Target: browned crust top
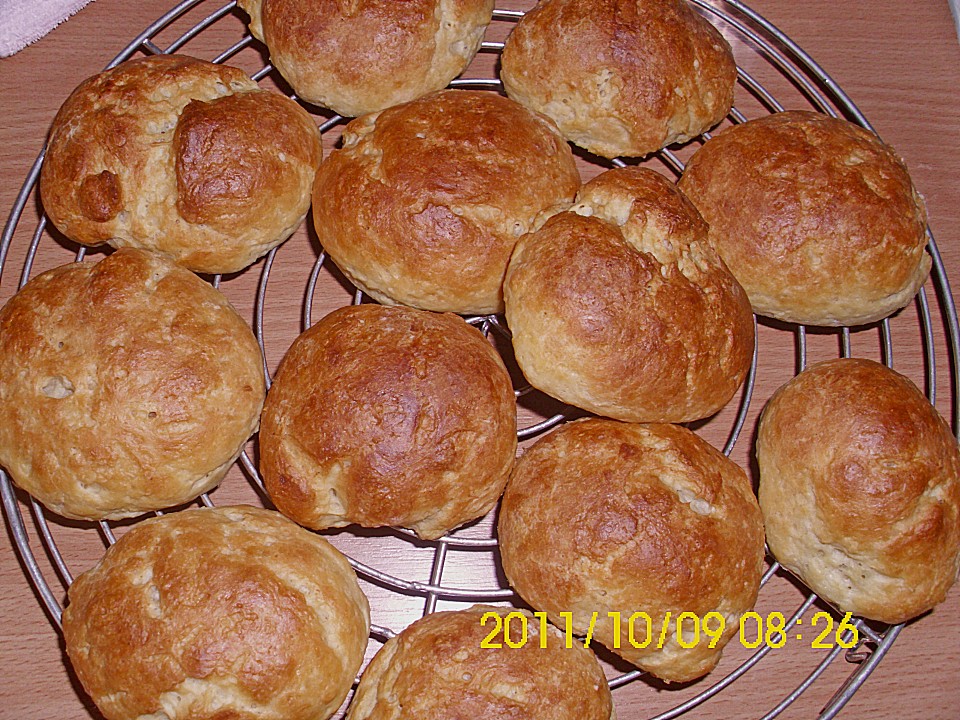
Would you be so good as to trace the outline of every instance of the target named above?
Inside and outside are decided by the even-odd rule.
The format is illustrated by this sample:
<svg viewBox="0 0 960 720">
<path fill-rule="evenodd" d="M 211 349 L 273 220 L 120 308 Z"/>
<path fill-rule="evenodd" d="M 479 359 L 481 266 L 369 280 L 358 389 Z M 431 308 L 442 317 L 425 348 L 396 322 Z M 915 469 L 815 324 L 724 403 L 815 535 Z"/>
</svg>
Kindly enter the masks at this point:
<svg viewBox="0 0 960 720">
<path fill-rule="evenodd" d="M 497 720 L 562 720 L 573 717 L 589 720 L 612 720 L 614 712 L 610 692 L 602 670 L 593 653 L 575 641 L 570 648 L 561 633 L 550 625 L 542 635 L 540 621 L 527 611 L 487 606 L 475 606 L 463 611 L 432 613 L 417 621 L 386 643 L 365 671 L 348 715 L 349 720 L 379 720 L 409 718 L 436 720 L 455 718 L 493 718 Z M 503 632 L 495 635 L 501 647 L 482 647 L 499 618 L 501 625 L 509 613 L 513 616 L 506 622 L 512 647 L 505 644 Z M 528 632 L 521 636 L 524 625 Z"/>
<path fill-rule="evenodd" d="M 505 280 L 506 313 L 519 363 L 530 382 L 547 393 L 585 409 L 622 420 L 677 422 L 707 417 L 731 399 L 749 369 L 754 343 L 753 317 L 742 289 L 706 241 L 706 223 L 672 183 L 653 170 L 624 168 L 605 172 L 584 185 L 571 209 L 550 217 L 541 228 L 519 240 Z"/>
<path fill-rule="evenodd" d="M 45 211 L 60 231 L 80 244 L 142 247 L 165 253 L 193 271 L 214 273 L 239 271 L 294 232 L 308 209 L 313 178 L 322 156 L 319 132 L 310 114 L 289 98 L 263 90 L 239 69 L 178 55 L 160 55 L 126 61 L 81 83 L 62 105 L 53 123 L 40 179 L 40 191 Z"/>
<path fill-rule="evenodd" d="M 456 316 L 434 314 L 406 308 L 359 305 L 334 311 L 298 338 L 284 358 L 266 402 L 261 433 L 261 468 L 268 491 L 281 512 L 312 528 L 357 523 L 364 525 L 413 527 L 424 536 L 435 537 L 489 510 L 501 493 L 516 452 L 516 408 L 510 378 L 497 353 L 481 333 Z"/>
<path fill-rule="evenodd" d="M 675 425 L 622 423 L 604 419 L 588 419 L 565 424 L 531 446 L 517 462 L 502 501 L 499 524 L 500 548 L 506 577 L 523 598 L 562 627 L 561 612 L 573 612 L 574 630 L 585 633 L 596 610 L 595 638 L 612 649 L 615 632 L 607 613 L 620 612 L 624 619 L 641 610 L 654 619 L 689 611 L 702 618 L 710 611 L 726 615 L 726 638 L 737 632 L 733 619 L 752 607 L 758 593 L 765 541 L 759 507 L 744 471 L 689 430 Z M 623 623 L 620 655 L 667 680 L 688 680 L 708 672 L 718 661 L 720 652 L 698 645 L 686 652 L 665 645 L 664 651 L 635 649 L 626 639 L 627 625 Z"/>
<path fill-rule="evenodd" d="M 757 449 L 761 475 L 760 496 L 768 526 L 771 549 L 787 566 L 799 572 L 814 589 L 845 608 L 875 619 L 901 623 L 941 601 L 960 569 L 960 447 L 946 422 L 909 379 L 872 360 L 846 358 L 814 364 L 782 387 L 765 407 L 758 430 Z"/>
<path fill-rule="evenodd" d="M 849 122 L 813 112 L 791 111 L 766 116 L 729 128 L 708 141 L 690 160 L 679 184 L 710 225 L 710 239 L 747 292 L 757 312 L 790 321 L 829 325 L 866 323 L 881 318 L 908 303 L 926 277 L 931 263 L 926 253 L 926 212 L 902 160 L 873 134 Z"/>
<path fill-rule="evenodd" d="M 343 148 L 333 152 L 318 172 L 313 194 L 313 221 L 324 248 L 351 279 L 382 302 L 394 302 L 437 311 L 488 313 L 502 310 L 501 286 L 508 259 L 518 237 L 531 228 L 539 211 L 572 199 L 580 183 L 572 152 L 549 121 L 500 96 L 482 91 L 448 90 L 353 121 L 345 128 Z"/>
<path fill-rule="evenodd" d="M 36 276 L 0 310 L 0 459 L 17 483 L 57 513 L 83 518 L 124 517 L 185 502 L 216 485 L 257 425 L 265 391 L 261 355 L 254 334 L 221 293 L 188 271 L 155 254 L 125 248 L 96 263 L 73 263 Z"/>
<path fill-rule="evenodd" d="M 502 78 L 509 96 L 552 117 L 569 140 L 603 156 L 642 156 L 678 141 L 697 136 L 723 119 L 733 102 L 736 68 L 730 45 L 714 27 L 682 0 L 544 0 L 525 15 L 508 37 L 502 56 Z"/>
<path fill-rule="evenodd" d="M 109 720 L 166 712 L 171 717 L 310 720 L 331 715 L 345 697 L 362 660 L 369 629 L 369 606 L 347 561 L 327 541 L 296 526 L 275 512 L 251 507 L 222 507 L 186 510 L 139 523 L 120 538 L 93 569 L 79 576 L 71 586 L 62 622 L 67 653 L 82 684 Z"/>
</svg>

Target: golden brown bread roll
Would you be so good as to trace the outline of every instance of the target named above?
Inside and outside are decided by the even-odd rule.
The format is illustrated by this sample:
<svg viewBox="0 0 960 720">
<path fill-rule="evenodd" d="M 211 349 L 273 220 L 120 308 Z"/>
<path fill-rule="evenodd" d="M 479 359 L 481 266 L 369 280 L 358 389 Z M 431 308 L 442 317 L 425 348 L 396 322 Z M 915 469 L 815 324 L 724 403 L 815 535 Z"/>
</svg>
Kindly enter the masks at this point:
<svg viewBox="0 0 960 720">
<path fill-rule="evenodd" d="M 266 44 L 272 62 L 302 100 L 329 108 L 344 116 L 359 116 L 411 100 L 443 88 L 469 65 L 479 48 L 494 8 L 493 0 L 267 0 L 240 0 L 239 5 L 250 15 L 250 33 Z"/>
<path fill-rule="evenodd" d="M 732 107 L 737 70 L 731 49 L 722 35 L 684 0 L 541 0 L 514 28 L 505 42 L 500 76 L 509 97 L 554 119 L 566 139 L 603 157 L 646 155 L 674 143 L 689 140 L 720 122 Z"/>
<path fill-rule="evenodd" d="M 435 538 L 488 512 L 500 497 L 516 452 L 516 406 L 510 378 L 498 354 L 482 334 L 455 315 L 440 315 L 401 307 L 391 308 L 370 304 L 337 309 L 297 338 L 281 363 L 265 405 L 260 435 L 261 469 L 266 488 L 279 510 L 302 525 L 317 529 L 357 523 L 369 527 L 394 526 L 413 528 L 421 538 Z"/>
<path fill-rule="evenodd" d="M 313 194 L 313 219 L 321 244 L 352 282 L 381 303 L 409 305 L 427 310 L 480 314 L 503 310 L 501 286 L 510 254 L 518 238 L 530 229 L 537 214 L 554 204 L 571 201 L 580 183 L 572 152 L 550 121 L 501 96 L 485 91 L 448 90 L 350 122 L 343 132 L 343 148 L 333 151 L 318 171 Z"/>
<path fill-rule="evenodd" d="M 601 667 L 593 654 L 574 639 L 569 648 L 561 632 L 528 612 L 512 608 L 477 605 L 465 610 L 432 613 L 413 623 L 383 646 L 365 670 L 349 709 L 348 720 L 447 720 L 454 718 L 548 720 L 615 720 L 615 713 L 610 692 Z M 511 647 L 504 640 L 505 627 L 509 627 Z M 481 647 L 486 639 L 501 647 Z M 523 625 L 528 629 L 524 638 L 521 634 Z"/>
<path fill-rule="evenodd" d="M 566 627 L 568 612 L 573 633 L 587 634 L 632 663 L 666 681 L 686 682 L 706 674 L 716 665 L 726 642 L 737 632 L 740 616 L 753 607 L 758 593 L 764 554 L 764 536 L 760 512 L 749 482 L 742 469 L 685 427 L 662 424 L 631 424 L 592 418 L 568 423 L 538 440 L 517 462 L 502 501 L 499 518 L 499 542 L 504 572 L 511 585 L 535 610 L 542 611 L 561 628 Z M 713 648 L 704 631 L 694 641 L 694 623 L 716 632 L 720 619 L 714 612 L 725 618 Z M 677 618 L 687 612 L 682 635 L 684 647 L 677 640 Z M 629 622 L 634 613 L 646 613 L 651 627 L 641 618 Z"/>
<path fill-rule="evenodd" d="M 914 188 L 903 162 L 873 134 L 847 121 L 808 111 L 791 111 L 770 115 L 735 126 L 713 137 L 690 159 L 679 184 L 710 225 L 710 240 L 745 289 L 756 313 L 791 322 L 830 326 L 865 324 L 884 318 L 909 303 L 927 277 L 932 262 L 926 252 L 926 215 L 922 199 Z"/>
<path fill-rule="evenodd" d="M 595 413 L 627 421 L 683 422 L 709 416 L 725 405 L 738 389 L 750 367 L 754 344 L 754 320 L 742 289 L 706 241 L 707 227 L 698 213 L 669 180 L 650 169 L 624 168 L 605 172 L 583 185 L 572 208 L 549 218 L 542 227 L 520 239 L 509 264 L 504 287 L 506 314 L 518 363 L 531 384 L 554 397 Z"/>
<path fill-rule="evenodd" d="M 189 509 L 146 520 L 122 535 L 94 568 L 75 578 L 63 616 L 63 631 L 67 654 L 82 685 L 108 720 L 131 720 L 135 718 L 231 718 L 237 720 L 323 720 L 331 716 L 345 699 L 363 659 L 369 633 L 369 607 L 350 565 L 327 541 L 271 511 L 251 506 Z"/>
<path fill-rule="evenodd" d="M 119 250 L 97 263 L 73 263 L 33 277 L 0 311 L 0 462 L 16 483 L 53 511 L 71 518 L 122 518 L 187 502 L 217 485 L 257 427 L 266 388 L 260 350 L 252 331 L 221 293 L 190 272 L 153 253 L 130 248 Z"/>
<path fill-rule="evenodd" d="M 762 413 L 757 436 L 757 456 L 760 473 L 759 499 L 764 514 L 770 550 L 780 563 L 797 574 L 811 589 L 844 611 L 889 623 L 905 622 L 943 601 L 960 568 L 960 451 L 947 423 L 910 380 L 873 360 L 839 359 L 814 364 L 777 390 Z"/>
<path fill-rule="evenodd" d="M 58 229 L 71 239 L 85 245 L 133 246 L 162 252 L 196 272 L 223 273 L 239 271 L 288 238 L 301 223 L 309 207 L 311 186 L 322 152 L 318 128 L 309 114 L 293 101 L 277 93 L 265 91 L 238 69 L 183 56 L 160 55 L 130 60 L 84 81 L 64 103 L 53 122 L 40 178 L 40 192 L 45 210 Z"/>
</svg>

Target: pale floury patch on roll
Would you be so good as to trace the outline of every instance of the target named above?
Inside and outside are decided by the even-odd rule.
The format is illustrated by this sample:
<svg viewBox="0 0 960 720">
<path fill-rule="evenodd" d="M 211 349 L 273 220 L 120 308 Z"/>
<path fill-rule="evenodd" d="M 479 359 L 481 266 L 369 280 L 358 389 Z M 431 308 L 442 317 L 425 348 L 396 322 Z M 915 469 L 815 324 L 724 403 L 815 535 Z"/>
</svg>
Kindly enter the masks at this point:
<svg viewBox="0 0 960 720">
<path fill-rule="evenodd" d="M 137 718 L 233 718 L 237 720 L 326 720 L 344 701 L 363 659 L 369 632 L 369 605 L 348 562 L 331 544 L 273 511 L 245 506 L 191 509 L 146 520 L 122 535 L 95 567 L 77 577 L 68 592 L 69 601 L 63 615 L 63 631 L 67 654 L 80 682 L 107 720 L 133 720 Z"/>
<path fill-rule="evenodd" d="M 715 668 L 726 643 L 737 634 L 741 615 L 755 606 L 764 560 L 764 535 L 759 507 L 746 474 L 737 465 L 685 427 L 662 424 L 633 424 L 593 418 L 567 423 L 534 443 L 518 460 L 502 500 L 498 527 L 503 569 L 511 585 L 535 610 L 545 612 L 558 627 L 565 628 L 569 617 L 574 634 L 585 635 L 592 630 L 592 638 L 635 665 L 668 682 L 689 682 Z M 695 641 L 692 617 L 716 631 L 716 643 L 702 633 Z M 688 621 L 678 642 L 675 620 L 684 612 Z M 640 611 L 651 620 L 651 642 L 643 620 L 629 619 Z M 659 642 L 660 628 L 669 627 Z"/>
<path fill-rule="evenodd" d="M 572 149 L 560 136 L 551 121 L 502 96 L 487 91 L 445 90 L 409 103 L 358 118 L 344 128 L 342 148 L 333 151 L 319 169 L 313 191 L 313 221 L 321 244 L 352 283 L 381 303 L 405 305 L 440 312 L 486 314 L 503 311 L 502 282 L 516 239 L 532 228 L 540 211 L 572 200 L 580 183 Z"/>
<path fill-rule="evenodd" d="M 643 156 L 677 142 L 685 142 L 718 124 L 732 108 L 737 69 L 729 44 L 715 28 L 682 0 L 542 0 L 520 20 L 507 39 L 502 56 L 501 78 L 509 97 L 552 118 L 568 140 L 602 157 Z"/>
<path fill-rule="evenodd" d="M 420 537 L 432 539 L 487 513 L 500 497 L 516 453 L 516 405 L 509 375 L 496 351 L 481 332 L 453 314 L 440 315 L 414 309 L 367 304 L 335 310 L 297 338 L 281 363 L 265 404 L 260 435 L 261 469 L 265 485 L 279 511 L 309 528 L 343 527 L 354 522 L 367 527 L 395 526 L 413 529 Z"/>
<path fill-rule="evenodd" d="M 777 390 L 762 413 L 757 436 L 757 456 L 760 472 L 759 500 L 764 514 L 770 550 L 781 564 L 795 572 L 809 587 L 843 611 L 889 623 L 902 623 L 940 604 L 955 581 L 960 565 L 960 450 L 948 425 L 909 379 L 872 360 L 840 359 L 814 364 Z"/>
<path fill-rule="evenodd" d="M 558 399 L 597 414 L 632 422 L 683 422 L 707 417 L 722 408 L 735 394 L 750 367 L 754 344 L 754 323 L 745 293 L 706 241 L 707 227 L 697 212 L 669 180 L 650 169 L 624 168 L 605 172 L 584 185 L 571 208 L 549 216 L 540 228 L 520 239 L 509 264 L 504 286 L 506 315 L 518 364 L 532 385 Z"/>
<path fill-rule="evenodd" d="M 73 263 L 33 277 L 0 311 L 0 461 L 15 482 L 55 513 L 82 519 L 123 518 L 188 502 L 217 486 L 257 426 L 266 388 L 260 349 L 250 328 L 220 292 L 189 271 L 152 252 L 122 248 L 99 262 Z"/>
<path fill-rule="evenodd" d="M 301 224 L 309 207 L 311 185 L 322 154 L 318 128 L 311 116 L 292 99 L 262 89 L 239 69 L 182 56 L 160 55 L 126 61 L 83 82 L 64 103 L 53 122 L 40 180 L 40 195 L 49 218 L 68 238 L 85 245 L 133 246 L 164 253 L 191 270 L 209 273 L 238 272 L 288 238 Z"/>
<path fill-rule="evenodd" d="M 417 621 L 386 642 L 365 670 L 346 716 L 350 720 L 447 720 L 451 718 L 523 718 L 527 720 L 616 720 L 612 699 L 602 668 L 593 653 L 577 639 L 570 641 L 554 626 L 545 624 L 526 610 L 478 605 L 465 610 L 435 612 Z"/>
<path fill-rule="evenodd" d="M 442 89 L 463 72 L 478 51 L 494 8 L 493 0 L 297 0 L 240 0 L 239 5 L 249 14 L 251 33 L 267 45 L 271 61 L 301 98 L 349 117 L 379 111 Z"/>
<path fill-rule="evenodd" d="M 926 210 L 902 160 L 874 134 L 850 122 L 809 111 L 790 111 L 762 117 L 724 130 L 704 144 L 689 161 L 679 184 L 710 225 L 710 240 L 745 289 L 756 313 L 791 322 L 828 326 L 859 325 L 883 319 L 909 303 L 927 278 L 932 262 L 926 251 Z"/>
</svg>

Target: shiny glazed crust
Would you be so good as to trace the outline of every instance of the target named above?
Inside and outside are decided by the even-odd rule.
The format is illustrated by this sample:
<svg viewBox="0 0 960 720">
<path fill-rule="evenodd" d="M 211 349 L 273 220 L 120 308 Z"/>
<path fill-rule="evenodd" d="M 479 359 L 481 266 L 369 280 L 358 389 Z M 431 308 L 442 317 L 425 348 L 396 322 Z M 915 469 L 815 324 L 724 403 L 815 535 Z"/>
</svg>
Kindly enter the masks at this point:
<svg viewBox="0 0 960 720">
<path fill-rule="evenodd" d="M 845 611 L 888 623 L 905 622 L 940 603 L 956 579 L 960 562 L 960 451 L 948 425 L 911 381 L 877 362 L 861 359 L 839 359 L 815 364 L 784 385 L 771 399 L 762 413 L 757 440 L 757 455 L 760 472 L 759 496 L 772 554 L 816 592 Z"/>
<path fill-rule="evenodd" d="M 682 0 L 543 0 L 520 20 L 505 42 L 500 76 L 509 97 L 552 118 L 568 140 L 602 157 L 643 156 L 671 144 L 693 138 L 720 122 L 732 107 L 737 70 L 731 48 L 719 32 Z"/>
<path fill-rule="evenodd" d="M 760 512 L 747 477 L 739 467 L 692 432 L 680 426 L 660 424 L 632 424 L 594 418 L 567 423 L 538 441 L 518 460 L 501 503 L 499 533 L 503 569 L 512 587 L 536 610 L 546 612 L 551 621 L 564 628 L 566 621 L 559 613 L 572 613 L 573 632 L 584 635 L 594 623 L 593 638 L 634 664 L 666 681 L 687 682 L 708 673 L 719 661 L 723 646 L 736 634 L 740 615 L 752 608 L 757 598 L 764 554 L 764 536 Z M 703 619 L 711 611 L 725 617 L 724 633 L 715 648 L 684 638 L 689 648 L 680 647 L 674 631 L 658 650 L 656 641 L 639 650 L 629 640 L 627 619 L 638 610 L 647 613 L 658 630 L 668 610 L 674 618 L 685 611 Z M 615 627 L 609 612 L 621 617 L 619 649 L 615 649 Z"/>
<path fill-rule="evenodd" d="M 58 229 L 69 238 L 84 245 L 134 246 L 161 252 L 196 272 L 223 273 L 240 271 L 291 235 L 307 214 L 314 175 L 322 154 L 319 132 L 311 116 L 295 102 L 279 94 L 265 91 L 238 69 L 183 56 L 162 55 L 130 60 L 85 81 L 69 96 L 54 120 L 39 182 L 44 209 Z"/>
<path fill-rule="evenodd" d="M 604 172 L 584 185 L 570 209 L 551 216 L 539 229 L 521 238 L 510 261 L 504 287 L 506 314 L 518 363 L 531 384 L 556 398 L 598 414 L 634 422 L 681 422 L 707 417 L 723 407 L 739 388 L 750 366 L 754 344 L 754 323 L 745 293 L 706 241 L 707 227 L 697 212 L 669 180 L 650 169 L 624 168 Z"/>
<path fill-rule="evenodd" d="M 467 67 L 479 48 L 494 8 L 493 0 L 242 0 L 238 4 L 249 14 L 251 33 L 267 45 L 271 61 L 301 98 L 350 118 L 404 103 L 445 87 Z"/>
<path fill-rule="evenodd" d="M 516 453 L 516 406 L 510 378 L 498 354 L 480 332 L 456 316 L 370 304 L 337 309 L 299 336 L 281 363 L 266 401 L 260 435 L 261 470 L 267 490 L 279 510 L 305 526 L 317 529 L 357 523 L 369 527 L 394 526 L 411 528 L 424 538 L 435 538 L 490 511 L 502 492 Z"/>
<path fill-rule="evenodd" d="M 108 720 L 131 720 L 135 718 L 231 718 L 237 720 L 325 720 L 340 707 L 362 662 L 369 631 L 369 606 L 346 559 L 324 539 L 303 529 L 273 511 L 241 506 L 185 510 L 140 522 L 119 539 L 93 569 L 79 576 L 69 589 L 69 601 L 62 618 L 67 653 L 81 683 Z"/>
<path fill-rule="evenodd" d="M 550 624 L 543 639 L 540 634 L 540 620 L 526 610 L 478 605 L 462 611 L 435 612 L 415 622 L 386 642 L 365 670 L 347 716 L 348 720 L 447 720 L 451 718 L 550 720 L 616 720 L 609 687 L 596 657 L 576 639 L 568 649 L 562 633 Z M 495 636 L 502 647 L 480 647 L 495 628 L 496 618 L 483 616 L 494 612 L 501 620 L 511 613 L 509 637 L 516 647 L 505 645 L 503 631 Z M 527 627 L 526 642 L 521 643 L 521 619 Z"/>
<path fill-rule="evenodd" d="M 532 228 L 536 215 L 545 208 L 572 200 L 580 181 L 571 148 L 557 133 L 551 122 L 506 98 L 486 91 L 446 90 L 412 102 L 354 120 L 343 130 L 343 148 L 333 151 L 318 171 L 313 194 L 313 222 L 323 247 L 353 283 L 383 304 L 403 304 L 427 310 L 473 314 L 503 311 L 501 281 L 517 238 Z"/>
<path fill-rule="evenodd" d="M 849 122 L 808 111 L 790 111 L 767 116 L 729 128 L 708 141 L 689 161 L 679 184 L 710 225 L 710 240 L 745 289 L 756 313 L 791 322 L 824 326 L 859 325 L 882 319 L 910 302 L 927 277 L 931 264 L 926 248 L 926 211 L 902 161 L 873 134 Z"/>
<path fill-rule="evenodd" d="M 67 517 L 89 519 L 122 518 L 187 502 L 217 485 L 257 427 L 265 392 L 261 355 L 254 334 L 221 293 L 190 272 L 153 253 L 127 247 L 96 263 L 73 263 L 37 275 L 0 310 L 0 461 L 16 483 L 53 511 Z"/>
</svg>

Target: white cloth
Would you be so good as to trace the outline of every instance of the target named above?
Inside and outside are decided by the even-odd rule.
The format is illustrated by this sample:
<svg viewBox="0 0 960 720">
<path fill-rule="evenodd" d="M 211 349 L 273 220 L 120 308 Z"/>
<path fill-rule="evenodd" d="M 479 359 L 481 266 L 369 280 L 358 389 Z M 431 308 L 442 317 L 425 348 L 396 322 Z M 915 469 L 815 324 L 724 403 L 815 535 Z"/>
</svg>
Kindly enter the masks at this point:
<svg viewBox="0 0 960 720">
<path fill-rule="evenodd" d="M 960 0 L 948 0 L 953 16 L 955 24 L 957 30 L 958 38 L 960 38 Z"/>
<path fill-rule="evenodd" d="M 15 53 L 44 36 L 56 26 L 88 4 L 92 0 L 0 0 L 0 57 L 6 57 Z"/>
</svg>

